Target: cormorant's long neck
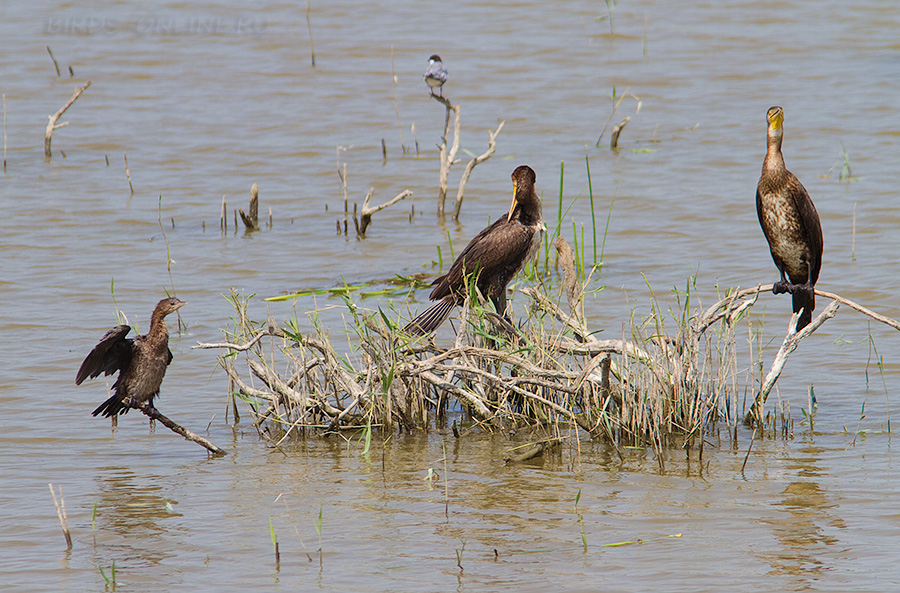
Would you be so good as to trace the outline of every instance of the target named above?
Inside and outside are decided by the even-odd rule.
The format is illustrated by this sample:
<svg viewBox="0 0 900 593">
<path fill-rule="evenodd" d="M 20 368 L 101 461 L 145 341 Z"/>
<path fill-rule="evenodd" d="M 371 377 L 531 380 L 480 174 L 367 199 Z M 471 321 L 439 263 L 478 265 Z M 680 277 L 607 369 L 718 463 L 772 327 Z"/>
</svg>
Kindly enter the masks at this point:
<svg viewBox="0 0 900 593">
<path fill-rule="evenodd" d="M 540 199 L 531 187 L 527 190 L 519 190 L 516 197 L 517 205 L 517 211 L 515 214 L 522 223 L 526 225 L 531 225 L 541 222 L 542 217 L 541 212 Z"/>
<path fill-rule="evenodd" d="M 767 134 L 767 153 L 763 167 L 763 171 L 776 172 L 784 171 L 785 167 L 782 151 L 781 151 L 783 135 L 783 131 L 781 128 L 773 129 L 770 127 Z"/>
<path fill-rule="evenodd" d="M 151 316 L 150 327 L 146 338 L 155 343 L 161 342 L 167 344 L 168 340 L 168 328 L 164 320 L 165 314 L 160 308 L 156 308 Z"/>
</svg>

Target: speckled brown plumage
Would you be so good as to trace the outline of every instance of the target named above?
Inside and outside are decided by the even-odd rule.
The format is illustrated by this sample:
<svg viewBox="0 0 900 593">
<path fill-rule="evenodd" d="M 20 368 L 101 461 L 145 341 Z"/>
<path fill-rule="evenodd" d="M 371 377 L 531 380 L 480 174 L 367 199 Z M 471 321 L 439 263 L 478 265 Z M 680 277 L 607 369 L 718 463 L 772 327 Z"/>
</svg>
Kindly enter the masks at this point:
<svg viewBox="0 0 900 593">
<path fill-rule="evenodd" d="M 137 404 L 153 405 L 153 399 L 158 395 L 167 367 L 171 363 L 172 355 L 168 347 L 168 329 L 163 318 L 188 303 L 173 297 L 159 301 L 152 314 L 148 332 L 133 339 L 125 337 L 131 329 L 128 325 L 119 325 L 107 332 L 82 363 L 75 380 L 76 385 L 80 385 L 85 379 L 94 378 L 102 374 L 109 375 L 119 372 L 113 387 L 114 394 L 93 411 L 92 415 L 108 417 L 126 412 Z"/>
<path fill-rule="evenodd" d="M 807 191 L 794 174 L 786 169 L 781 149 L 783 136 L 783 109 L 776 106 L 768 110 L 767 152 L 757 190 L 756 202 L 759 221 L 770 247 L 771 255 L 780 273 L 780 280 L 774 284 L 773 292 L 777 294 L 788 292 L 792 294 L 793 312 L 803 311 L 797 323 L 796 330 L 802 329 L 809 323 L 815 306 L 814 287 L 818 279 L 822 263 L 823 239 L 820 221 L 815 207 Z"/>
<path fill-rule="evenodd" d="M 506 287 L 511 280 L 524 266 L 528 261 L 536 256 L 542 241 L 545 226 L 542 220 L 540 199 L 534 189 L 536 174 L 529 166 L 517 167 L 512 174 L 514 197 L 509 211 L 474 237 L 456 259 L 448 272 L 434 281 L 434 287 L 429 298 L 438 302 L 412 320 L 402 331 L 414 335 L 425 335 L 435 330 L 449 315 L 454 306 L 463 302 L 466 296 L 467 277 L 475 279 L 475 284 L 482 295 L 491 300 L 498 314 L 504 314 L 506 309 Z"/>
</svg>

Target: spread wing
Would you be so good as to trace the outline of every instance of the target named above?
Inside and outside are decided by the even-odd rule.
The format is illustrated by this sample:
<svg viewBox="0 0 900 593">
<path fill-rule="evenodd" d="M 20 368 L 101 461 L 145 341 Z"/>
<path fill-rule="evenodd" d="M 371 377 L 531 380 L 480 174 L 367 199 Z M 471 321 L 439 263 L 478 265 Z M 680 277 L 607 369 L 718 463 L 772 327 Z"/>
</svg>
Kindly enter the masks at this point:
<svg viewBox="0 0 900 593">
<path fill-rule="evenodd" d="M 86 378 L 95 378 L 101 374 L 110 375 L 130 365 L 133 353 L 133 340 L 125 337 L 131 329 L 129 325 L 119 325 L 108 331 L 84 360 L 77 374 L 75 382 L 79 386 Z"/>
</svg>

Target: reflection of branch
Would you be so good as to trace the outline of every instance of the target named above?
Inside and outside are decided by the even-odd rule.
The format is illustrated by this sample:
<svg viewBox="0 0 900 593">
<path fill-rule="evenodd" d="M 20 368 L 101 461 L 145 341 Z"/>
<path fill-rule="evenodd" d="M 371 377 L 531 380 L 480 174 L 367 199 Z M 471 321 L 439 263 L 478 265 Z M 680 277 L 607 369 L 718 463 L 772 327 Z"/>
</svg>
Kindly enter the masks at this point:
<svg viewBox="0 0 900 593">
<path fill-rule="evenodd" d="M 52 134 L 54 130 L 68 125 L 68 122 L 60 124 L 56 123 L 63 114 L 91 84 L 91 81 L 87 81 L 87 83 L 81 87 L 76 89 L 68 101 L 54 114 L 49 117 L 49 121 L 45 133 L 45 139 L 44 143 L 45 153 L 45 157 L 51 157 L 51 146 Z"/>
<path fill-rule="evenodd" d="M 492 156 L 496 149 L 496 140 L 506 121 L 501 121 L 495 131 L 489 133 L 488 149 L 482 154 L 474 158 L 468 162 L 460 180 L 455 205 L 453 220 L 458 221 L 460 213 L 465 187 L 474 167 L 483 162 Z"/>
</svg>

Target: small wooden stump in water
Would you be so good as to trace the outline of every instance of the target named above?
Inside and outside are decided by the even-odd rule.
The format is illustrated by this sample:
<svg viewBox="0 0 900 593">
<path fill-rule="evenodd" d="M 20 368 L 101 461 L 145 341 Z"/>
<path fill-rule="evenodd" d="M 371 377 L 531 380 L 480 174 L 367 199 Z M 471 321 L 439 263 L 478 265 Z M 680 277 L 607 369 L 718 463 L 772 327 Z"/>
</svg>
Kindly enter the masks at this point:
<svg viewBox="0 0 900 593">
<path fill-rule="evenodd" d="M 238 210 L 242 220 L 243 221 L 248 232 L 252 231 L 259 230 L 258 209 L 258 188 L 256 183 L 254 183 L 251 188 L 251 197 L 249 207 L 249 216 L 242 209 Z"/>
</svg>

